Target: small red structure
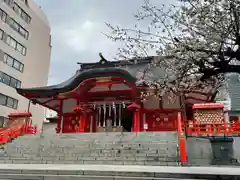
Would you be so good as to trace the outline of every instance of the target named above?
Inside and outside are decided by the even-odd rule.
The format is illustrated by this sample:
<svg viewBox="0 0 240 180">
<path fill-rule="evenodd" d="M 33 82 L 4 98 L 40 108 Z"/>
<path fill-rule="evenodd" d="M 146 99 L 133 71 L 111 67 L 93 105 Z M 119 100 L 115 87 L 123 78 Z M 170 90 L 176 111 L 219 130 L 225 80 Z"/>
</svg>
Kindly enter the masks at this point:
<svg viewBox="0 0 240 180">
<path fill-rule="evenodd" d="M 8 142 L 14 138 L 19 136 L 22 134 L 36 134 L 36 127 L 32 127 L 31 124 L 31 113 L 11 113 L 7 116 L 9 116 L 9 120 L 6 123 L 6 127 L 0 129 L 0 144 L 3 144 Z"/>
<path fill-rule="evenodd" d="M 223 104 L 213 103 L 204 103 L 202 104 L 194 104 L 193 107 L 193 119 L 185 123 L 186 128 L 186 132 L 188 136 L 197 135 L 220 135 L 239 134 L 240 132 L 240 125 L 234 122 L 227 122 L 224 118 L 224 106 Z"/>
</svg>

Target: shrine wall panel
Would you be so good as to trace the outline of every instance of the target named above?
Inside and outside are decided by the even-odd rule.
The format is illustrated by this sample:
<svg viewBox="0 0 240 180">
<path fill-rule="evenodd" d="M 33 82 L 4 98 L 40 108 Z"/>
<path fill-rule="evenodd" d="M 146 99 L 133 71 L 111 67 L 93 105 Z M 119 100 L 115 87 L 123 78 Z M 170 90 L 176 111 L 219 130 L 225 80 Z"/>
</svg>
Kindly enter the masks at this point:
<svg viewBox="0 0 240 180">
<path fill-rule="evenodd" d="M 177 123 L 176 125 L 177 119 L 177 114 L 175 113 L 162 113 L 149 112 L 145 113 L 145 125 L 143 126 L 146 132 L 147 131 L 176 131 L 177 127 Z"/>
<path fill-rule="evenodd" d="M 63 120 L 63 133 L 69 133 L 78 132 L 79 130 L 80 116 L 75 114 L 76 113 L 68 114 L 70 113 L 66 114 L 65 113 Z"/>
<path fill-rule="evenodd" d="M 160 107 L 160 103 L 158 99 L 154 96 L 148 96 L 146 99 L 145 101 L 144 99 L 143 106 L 145 109 L 159 109 Z"/>
<path fill-rule="evenodd" d="M 165 109 L 177 109 L 181 108 L 180 99 L 180 97 L 172 94 L 171 93 L 167 93 L 163 95 L 162 100 L 162 108 Z"/>
<path fill-rule="evenodd" d="M 64 100 L 63 103 L 63 111 L 64 113 L 68 112 L 72 112 L 73 110 L 71 109 L 75 106 L 77 106 L 77 101 L 74 99 L 66 99 L 68 100 Z"/>
</svg>

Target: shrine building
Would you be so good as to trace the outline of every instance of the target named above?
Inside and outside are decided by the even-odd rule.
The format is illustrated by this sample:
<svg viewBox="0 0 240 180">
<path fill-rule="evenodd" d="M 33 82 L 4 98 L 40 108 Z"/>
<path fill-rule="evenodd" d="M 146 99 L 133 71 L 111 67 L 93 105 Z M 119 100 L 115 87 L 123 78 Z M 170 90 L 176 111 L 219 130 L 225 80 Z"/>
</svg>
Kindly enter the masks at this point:
<svg viewBox="0 0 240 180">
<path fill-rule="evenodd" d="M 210 87 L 196 91 L 186 92 L 183 96 L 179 96 L 166 92 L 157 91 L 145 85 L 136 83 L 141 73 L 152 63 L 160 57 L 148 57 L 144 58 L 134 59 L 127 61 L 108 61 L 102 58 L 99 62 L 93 63 L 81 63 L 81 68 L 69 79 L 59 84 L 51 86 L 27 88 L 18 88 L 16 92 L 35 103 L 56 111 L 58 115 L 56 130 L 57 133 L 76 133 L 99 132 L 108 131 L 117 132 L 124 131 L 131 132 L 154 131 L 177 131 L 177 117 L 180 113 L 183 122 L 192 119 L 192 104 L 212 102 L 217 90 Z M 157 79 L 164 78 L 165 71 L 160 67 L 155 67 L 151 69 L 151 74 L 148 78 Z"/>
</svg>

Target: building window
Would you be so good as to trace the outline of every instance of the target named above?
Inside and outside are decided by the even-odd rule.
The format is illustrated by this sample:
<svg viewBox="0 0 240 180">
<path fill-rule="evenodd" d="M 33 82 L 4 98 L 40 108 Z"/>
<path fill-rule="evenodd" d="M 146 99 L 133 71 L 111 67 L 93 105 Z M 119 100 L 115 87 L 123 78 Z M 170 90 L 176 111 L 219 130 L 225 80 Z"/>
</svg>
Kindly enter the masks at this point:
<svg viewBox="0 0 240 180">
<path fill-rule="evenodd" d="M 17 43 L 17 41 L 10 36 L 9 37 L 8 35 L 6 40 L 7 44 L 11 46 L 12 48 L 16 49 Z"/>
<path fill-rule="evenodd" d="M 25 22 L 29 24 L 31 22 L 31 18 L 19 5 L 15 2 L 14 1 L 13 7 L 12 7 L 15 12 L 20 15 L 20 16 Z"/>
<path fill-rule="evenodd" d="M 17 109 L 18 105 L 18 100 L 15 99 L 5 95 L 1 94 L 0 95 L 0 105 L 9 107 L 15 109 Z"/>
<path fill-rule="evenodd" d="M 3 0 L 6 4 L 11 6 L 13 2 L 13 0 Z"/>
<path fill-rule="evenodd" d="M 24 64 L 14 58 L 6 53 L 4 53 L 4 57 L 3 62 L 9 66 L 12 67 L 21 72 L 23 72 L 24 68 Z"/>
<path fill-rule="evenodd" d="M 10 76 L 4 73 L 2 73 L 2 83 L 6 84 L 6 85 L 10 86 L 11 78 Z"/>
<path fill-rule="evenodd" d="M 24 3 L 26 3 L 24 4 L 28 6 L 28 1 L 26 0 L 20 0 Z"/>
<path fill-rule="evenodd" d="M 6 12 L 4 12 L 1 8 L 0 10 L 0 19 L 5 22 L 6 22 L 7 15 Z"/>
<path fill-rule="evenodd" d="M 19 52 L 23 55 L 25 56 L 26 54 L 26 48 L 21 44 L 14 39 L 10 36 L 8 35 L 6 39 L 6 43 L 13 48 Z"/>
<path fill-rule="evenodd" d="M 8 119 L 6 117 L 0 116 L 0 128 L 3 128 L 5 123 L 5 121 L 6 123 Z"/>
<path fill-rule="evenodd" d="M 0 72 L 0 82 L 11 87 L 16 88 L 20 88 L 21 86 L 21 81 L 18 80 L 14 78 L 3 72 Z"/>
<path fill-rule="evenodd" d="M 6 103 L 6 101 L 7 97 L 1 94 L 0 95 L 0 105 L 5 105 Z"/>
<path fill-rule="evenodd" d="M 11 18 L 10 17 L 8 23 L 10 27 L 14 29 L 16 31 L 22 36 L 26 39 L 28 39 L 29 35 L 29 32 L 26 30 L 18 23 L 13 19 Z"/>
<path fill-rule="evenodd" d="M 49 45 L 51 48 L 51 43 L 52 37 L 50 34 L 49 41 Z"/>
<path fill-rule="evenodd" d="M 9 15 L 1 9 L 0 10 L 0 19 L 1 19 L 5 22 L 13 29 L 16 31 L 22 36 L 26 39 L 28 39 L 29 35 L 29 32 L 25 29 L 17 22 L 13 19 L 14 18 L 9 17 Z"/>
<path fill-rule="evenodd" d="M 0 28 L 0 40 L 4 39 L 3 38 L 3 34 L 4 34 L 2 30 Z"/>
</svg>

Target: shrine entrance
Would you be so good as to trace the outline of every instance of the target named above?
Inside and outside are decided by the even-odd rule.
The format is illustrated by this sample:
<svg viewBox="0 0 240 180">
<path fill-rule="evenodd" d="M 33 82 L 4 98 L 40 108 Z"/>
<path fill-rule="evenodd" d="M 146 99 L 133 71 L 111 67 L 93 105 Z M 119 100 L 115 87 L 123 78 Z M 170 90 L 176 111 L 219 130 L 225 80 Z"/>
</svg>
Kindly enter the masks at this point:
<svg viewBox="0 0 240 180">
<path fill-rule="evenodd" d="M 127 109 L 123 109 L 122 118 L 122 123 L 123 131 L 130 132 L 132 131 L 133 125 L 133 121 L 134 115 L 133 111 L 131 111 Z"/>
<path fill-rule="evenodd" d="M 107 120 L 110 120 L 111 122 L 110 127 L 108 127 L 108 131 L 114 131 L 112 132 L 119 131 L 125 131 L 130 132 L 132 131 L 133 121 L 133 111 L 127 109 L 127 105 L 123 103 L 123 104 L 110 105 L 106 106 L 102 106 L 101 105 L 100 110 L 98 106 L 97 114 L 98 122 L 98 127 L 106 128 L 109 124 L 107 124 Z"/>
</svg>

